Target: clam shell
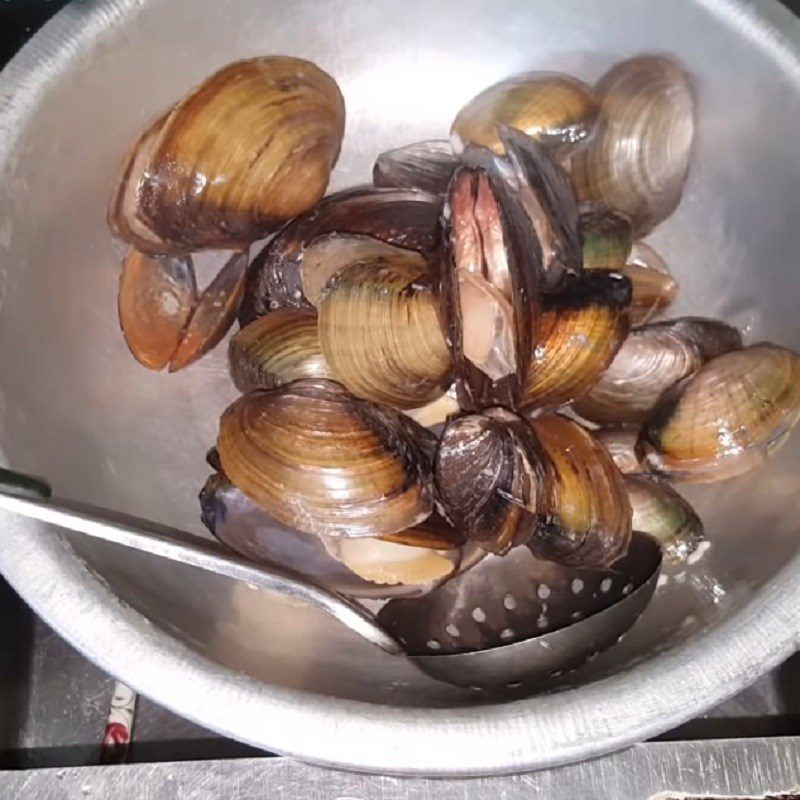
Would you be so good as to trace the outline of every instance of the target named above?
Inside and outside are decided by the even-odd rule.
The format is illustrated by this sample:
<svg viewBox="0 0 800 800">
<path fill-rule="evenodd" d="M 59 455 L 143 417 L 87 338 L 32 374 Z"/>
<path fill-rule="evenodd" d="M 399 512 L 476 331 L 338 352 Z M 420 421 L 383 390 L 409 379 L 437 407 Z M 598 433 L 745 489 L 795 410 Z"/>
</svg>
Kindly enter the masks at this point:
<svg viewBox="0 0 800 800">
<path fill-rule="evenodd" d="M 429 576 L 438 572 L 443 577 L 449 576 L 463 561 L 460 548 L 446 547 L 447 551 L 428 550 L 418 546 L 408 546 L 402 549 L 388 551 L 396 563 L 401 555 L 407 556 L 402 575 L 410 582 L 404 584 L 380 585 L 357 574 L 330 552 L 335 549 L 334 539 L 328 538 L 324 542 L 320 537 L 284 526 L 248 498 L 223 475 L 217 473 L 209 477 L 200 494 L 201 518 L 208 529 L 221 541 L 232 549 L 255 562 L 278 566 L 298 573 L 332 591 L 358 598 L 377 599 L 422 594 L 437 585 L 438 579 Z M 421 568 L 413 572 L 413 550 L 422 551 Z M 373 560 L 373 574 L 380 569 L 380 561 Z M 377 542 L 371 538 L 351 541 Z M 406 534 L 413 541 L 413 529 Z M 430 569 L 431 562 L 439 569 Z M 434 560 L 428 553 L 436 554 Z"/>
<path fill-rule="evenodd" d="M 483 145 L 498 154 L 504 154 L 504 146 L 497 127 L 502 125 L 517 129 L 535 138 L 550 149 L 566 152 L 574 145 L 588 139 L 598 114 L 599 105 L 595 94 L 589 86 L 570 76 L 545 72 L 531 72 L 507 79 L 487 88 L 466 104 L 457 115 L 451 129 L 451 139 L 456 149 L 460 150 L 469 144 Z"/>
<path fill-rule="evenodd" d="M 250 59 L 227 65 L 186 95 L 169 113 L 157 137 L 138 184 L 136 215 L 159 239 L 179 243 L 189 249 L 238 247 L 257 240 L 281 223 L 312 207 L 323 196 L 332 167 L 337 159 L 344 130 L 344 102 L 335 80 L 310 62 L 290 57 L 271 56 Z"/>
<path fill-rule="evenodd" d="M 630 283 L 620 274 L 601 271 L 589 271 L 584 274 L 581 280 L 560 295 L 545 296 L 540 332 L 527 373 L 522 403 L 525 408 L 555 408 L 586 393 L 598 380 L 612 360 L 627 335 L 628 325 L 627 309 L 630 299 Z"/>
<path fill-rule="evenodd" d="M 416 251 L 395 246 L 369 236 L 352 234 L 331 233 L 319 237 L 311 241 L 305 251 L 300 271 L 301 284 L 304 298 L 314 307 L 319 308 L 323 292 L 328 282 L 335 274 L 357 262 L 362 263 L 368 261 L 378 266 L 387 263 L 420 268 L 427 273 L 428 261 L 422 254 Z"/>
<path fill-rule="evenodd" d="M 222 415 L 217 446 L 222 467 L 235 486 L 282 523 L 306 532 L 335 536 L 378 536 L 400 532 L 428 518 L 434 507 L 429 455 L 433 443 L 431 434 L 395 410 L 358 400 L 330 381 L 299 381 L 278 389 L 251 393 L 234 402 Z"/>
<path fill-rule="evenodd" d="M 517 195 L 503 175 L 504 166 L 489 151 L 472 149 L 469 154 L 469 166 L 459 167 L 451 182 L 442 215 L 444 250 L 441 262 L 440 296 L 442 317 L 455 368 L 457 393 L 462 409 L 473 410 L 499 404 L 513 409 L 518 405 L 538 326 L 541 255 L 530 221 Z"/>
<path fill-rule="evenodd" d="M 313 312 L 297 309 L 279 309 L 255 320 L 232 337 L 229 346 L 229 360 L 231 376 L 236 387 L 243 393 L 258 389 L 273 389 L 299 379 L 333 378 L 320 347 L 317 328 L 317 316 Z"/>
<path fill-rule="evenodd" d="M 538 444 L 530 429 L 519 417 L 502 409 L 491 409 L 483 413 L 456 418 L 446 425 L 436 452 L 434 470 L 438 499 L 445 514 L 454 527 L 486 550 L 501 553 L 528 540 L 543 509 L 545 466 Z"/>
<path fill-rule="evenodd" d="M 386 604 L 378 614 L 378 623 L 398 640 L 402 640 L 408 653 L 413 656 L 472 652 L 524 640 L 558 630 L 599 612 L 622 600 L 649 580 L 660 565 L 661 553 L 658 544 L 646 534 L 634 533 L 627 554 L 608 569 L 583 569 L 565 566 L 536 558 L 527 547 L 516 547 L 504 556 L 488 555 L 470 570 L 456 577 L 419 599 L 395 599 Z"/>
<path fill-rule="evenodd" d="M 197 300 L 197 291 L 194 271 L 189 257 L 151 257 L 131 248 L 124 259 L 118 295 L 118 310 L 120 326 L 129 349 L 138 362 L 151 369 L 160 370 L 167 366 L 180 344 Z"/>
<path fill-rule="evenodd" d="M 310 243 L 325 234 L 340 233 L 365 235 L 407 249 L 429 254 L 437 248 L 437 228 L 442 201 L 437 195 L 406 189 L 378 189 L 371 187 L 358 187 L 328 196 L 314 209 L 298 217 L 282 229 L 253 260 L 249 271 L 245 302 L 239 319 L 243 325 L 270 310 L 282 306 L 309 308 L 311 304 L 305 296 L 303 288 L 302 267 L 306 250 Z"/>
<path fill-rule="evenodd" d="M 693 145 L 695 116 L 693 92 L 688 75 L 676 60 L 661 56 L 641 56 L 616 64 L 598 83 L 597 90 L 601 98 L 600 114 L 595 135 L 586 147 L 576 151 L 570 163 L 572 182 L 579 200 L 597 200 L 629 216 L 636 236 L 645 234 L 672 213 L 679 203 L 687 174 Z"/>
<path fill-rule="evenodd" d="M 583 203 L 580 209 L 579 225 L 582 242 L 583 263 L 584 269 L 603 269 L 624 272 L 628 258 L 631 252 L 632 242 L 631 223 L 629 218 L 623 214 L 596 203 Z"/>
<path fill-rule="evenodd" d="M 632 474 L 641 473 L 645 470 L 636 453 L 636 445 L 641 427 L 634 425 L 618 425 L 601 428 L 593 433 L 596 441 L 605 447 L 618 469 L 624 474 Z"/>
<path fill-rule="evenodd" d="M 650 471 L 680 481 L 713 482 L 740 475 L 763 463 L 770 454 L 783 444 L 800 418 L 800 356 L 771 342 L 720 355 L 702 366 L 697 372 L 678 383 L 663 396 L 642 430 L 638 444 L 638 451 Z"/>
<path fill-rule="evenodd" d="M 657 317 L 671 305 L 677 296 L 679 288 L 677 281 L 670 275 L 666 262 L 655 250 L 644 242 L 639 241 L 634 243 L 627 263 L 621 271 L 631 280 L 632 292 L 630 315 L 632 325 L 643 325 Z"/>
<path fill-rule="evenodd" d="M 373 182 L 376 187 L 415 189 L 442 195 L 446 190 L 453 173 L 458 164 L 458 158 L 455 154 L 449 141 L 443 140 L 433 140 L 416 143 L 382 153 L 378 156 L 373 169 Z"/>
<path fill-rule="evenodd" d="M 529 420 L 552 470 L 546 483 L 548 515 L 529 542 L 529 546 L 537 557 L 576 567 L 607 567 L 626 553 L 631 537 L 631 507 L 623 477 L 605 448 L 596 441 L 589 432 L 575 422 L 556 415 Z"/>
<path fill-rule="evenodd" d="M 591 390 L 574 404 L 575 409 L 582 417 L 601 424 L 622 423 L 643 423 L 649 416 L 662 394 L 678 381 L 694 372 L 706 361 L 722 353 L 742 347 L 741 333 L 724 323 L 699 317 L 685 317 L 632 329 L 608 368 Z"/>
<path fill-rule="evenodd" d="M 704 539 L 704 531 L 702 522 L 692 507 L 675 489 L 665 482 L 646 476 L 627 475 L 625 481 L 632 509 L 632 521 L 634 529 L 653 536 L 662 546 L 665 561 L 674 564 L 684 563 L 696 552 L 700 544 Z"/>
<path fill-rule="evenodd" d="M 187 325 L 180 344 L 170 360 L 169 372 L 178 371 L 201 357 L 215 347 L 223 338 L 233 323 L 243 295 L 248 257 L 247 252 L 233 254 L 201 295 Z"/>
<path fill-rule="evenodd" d="M 329 281 L 319 304 L 319 340 L 322 351 L 334 377 L 357 397 L 402 408 L 420 407 L 442 395 L 450 382 L 451 359 L 437 315 L 437 302 L 428 279 L 428 268 L 382 258 L 359 261 L 339 272 Z"/>
<path fill-rule="evenodd" d="M 541 291 L 552 292 L 562 288 L 567 279 L 579 275 L 583 267 L 578 210 L 568 178 L 543 145 L 518 130 L 501 128 L 500 133 L 512 171 L 514 188 L 533 226 L 542 255 L 542 268 Z"/>
</svg>

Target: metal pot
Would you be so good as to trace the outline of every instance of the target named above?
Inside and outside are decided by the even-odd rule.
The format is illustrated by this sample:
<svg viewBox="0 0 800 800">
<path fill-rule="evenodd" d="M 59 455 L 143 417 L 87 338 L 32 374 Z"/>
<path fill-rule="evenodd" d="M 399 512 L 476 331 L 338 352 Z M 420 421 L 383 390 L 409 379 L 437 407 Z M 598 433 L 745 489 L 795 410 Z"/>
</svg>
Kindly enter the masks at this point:
<svg viewBox="0 0 800 800">
<path fill-rule="evenodd" d="M 120 253 L 103 226 L 106 199 L 124 150 L 147 121 L 199 79 L 230 60 L 259 53 L 286 53 L 313 59 L 340 81 L 348 105 L 348 130 L 332 189 L 367 180 L 374 155 L 404 142 L 445 135 L 454 112 L 478 89 L 512 73 L 534 68 L 559 69 L 593 80 L 614 60 L 641 51 L 672 51 L 697 76 L 700 116 L 698 153 L 682 205 L 651 239 L 668 257 L 684 289 L 678 312 L 722 316 L 746 329 L 751 340 L 773 339 L 798 349 L 800 159 L 793 134 L 800 125 L 800 24 L 772 0 L 655 0 L 458 2 L 324 0 L 215 2 L 211 0 L 118 0 L 67 6 L 0 75 L 0 456 L 20 470 L 47 475 L 61 494 L 201 532 L 195 496 L 205 477 L 203 454 L 214 438 L 217 415 L 232 397 L 223 348 L 184 372 L 170 376 L 145 372 L 128 357 L 116 321 L 115 298 Z M 800 436 L 765 468 L 742 479 L 689 493 L 706 523 L 712 547 L 700 560 L 662 585 L 651 608 L 622 644 L 542 694 L 502 700 L 440 684 L 330 624 L 318 611 L 101 543 L 44 536 L 34 523 L 2 516 L 0 569 L 39 614 L 92 660 L 165 706 L 225 735 L 317 763 L 384 772 L 468 775 L 540 768 L 596 755 L 660 733 L 737 691 L 789 654 L 800 636 L 800 541 L 794 504 L 800 493 Z"/>
</svg>

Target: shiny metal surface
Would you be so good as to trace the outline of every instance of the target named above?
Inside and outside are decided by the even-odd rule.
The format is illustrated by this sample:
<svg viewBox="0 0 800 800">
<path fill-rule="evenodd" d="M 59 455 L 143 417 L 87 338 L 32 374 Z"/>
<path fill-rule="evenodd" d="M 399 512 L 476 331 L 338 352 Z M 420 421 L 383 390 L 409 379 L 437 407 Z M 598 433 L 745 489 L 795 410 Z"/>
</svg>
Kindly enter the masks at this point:
<svg viewBox="0 0 800 800">
<path fill-rule="evenodd" d="M 284 800 L 483 800 L 489 796 L 512 800 L 553 800 L 563 798 L 603 798 L 617 800 L 678 800 L 692 794 L 747 798 L 781 795 L 800 788 L 800 738 L 789 737 L 727 741 L 645 743 L 614 755 L 573 766 L 526 775 L 466 780 L 439 781 L 359 775 L 322 769 L 279 758 L 75 768 L 0 774 L 0 790 L 4 797 L 64 800 L 121 797 L 131 800 L 173 800 L 180 797 L 195 800 L 249 800 L 276 796 Z"/>
<path fill-rule="evenodd" d="M 744 328 L 750 341 L 768 338 L 799 348 L 796 315 L 800 156 L 792 135 L 800 122 L 800 24 L 773 1 L 683 0 L 678 4 L 636 0 L 462 3 L 391 2 L 242 0 L 233 7 L 208 0 L 120 0 L 70 5 L 31 42 L 0 76 L 0 447 L 4 463 L 51 478 L 62 494 L 198 532 L 196 495 L 205 477 L 203 454 L 215 435 L 217 415 L 235 393 L 226 376 L 224 347 L 177 376 L 146 373 L 128 357 L 116 325 L 115 298 L 120 252 L 107 235 L 103 218 L 109 188 L 127 144 L 150 118 L 193 83 L 233 58 L 277 51 L 312 58 L 340 81 L 349 111 L 344 150 L 331 188 L 366 180 L 377 153 L 406 142 L 445 136 L 454 112 L 478 89 L 506 75 L 535 68 L 564 69 L 592 81 L 615 60 L 644 50 L 672 51 L 696 74 L 699 98 L 699 148 L 685 196 L 676 214 L 651 238 L 684 288 L 674 313 L 721 316 Z M 7 514 L 0 519 L 0 569 L 39 614 L 96 663 L 163 704 L 219 732 L 308 760 L 384 772 L 466 775 L 540 768 L 608 752 L 672 727 L 737 691 L 790 653 L 800 640 L 800 542 L 795 507 L 800 485 L 800 441 L 795 437 L 764 471 L 686 494 L 704 520 L 712 547 L 693 566 L 667 576 L 649 609 L 622 644 L 564 680 L 558 691 L 495 705 L 418 675 L 410 666 L 331 626 L 323 613 L 138 554 L 109 545 L 53 537 Z"/>
</svg>

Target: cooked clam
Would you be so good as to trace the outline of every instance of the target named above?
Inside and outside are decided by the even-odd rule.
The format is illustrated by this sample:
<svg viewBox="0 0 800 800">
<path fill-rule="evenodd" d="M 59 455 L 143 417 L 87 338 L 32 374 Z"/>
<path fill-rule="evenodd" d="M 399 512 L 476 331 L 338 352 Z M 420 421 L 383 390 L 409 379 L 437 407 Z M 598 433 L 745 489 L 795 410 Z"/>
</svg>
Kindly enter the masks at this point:
<svg viewBox="0 0 800 800">
<path fill-rule="evenodd" d="M 378 156 L 373 169 L 373 182 L 376 187 L 385 187 L 411 189 L 417 189 L 436 194 L 443 194 L 458 164 L 458 158 L 455 154 L 449 141 L 443 140 L 433 140 L 416 143 L 382 153 Z"/>
<path fill-rule="evenodd" d="M 115 231 L 124 236 L 132 230 L 134 243 L 140 241 L 139 228 L 147 231 L 143 238 L 165 241 L 170 249 L 230 248 L 249 245 L 283 222 L 310 208 L 322 197 L 339 152 L 344 129 L 344 101 L 334 80 L 311 62 L 289 57 L 260 57 L 228 65 L 204 81 L 174 106 L 157 132 L 148 131 L 128 159 L 108 216 L 114 221 L 125 215 L 126 223 L 114 222 Z"/>
<path fill-rule="evenodd" d="M 316 313 L 310 311 L 284 308 L 279 309 L 255 320 L 232 336 L 229 347 L 229 360 L 231 376 L 236 387 L 243 393 L 258 389 L 272 389 L 300 379 L 333 378 L 319 344 Z"/>
<path fill-rule="evenodd" d="M 636 452 L 636 446 L 640 429 L 637 425 L 616 425 L 601 428 L 593 433 L 596 440 L 606 448 L 618 469 L 625 474 L 643 473 L 644 468 L 640 461 Z"/>
<path fill-rule="evenodd" d="M 180 344 L 170 360 L 169 372 L 178 371 L 199 358 L 212 349 L 221 341 L 233 323 L 243 294 L 248 260 L 248 254 L 244 253 L 234 253 L 201 295 L 187 325 Z"/>
<path fill-rule="evenodd" d="M 686 317 L 632 329 L 608 368 L 590 391 L 575 403 L 574 408 L 582 417 L 598 423 L 642 423 L 647 419 L 664 391 L 686 376 L 694 372 L 705 362 L 722 353 L 741 348 L 742 344 L 741 335 L 735 328 L 718 321 L 696 317 Z"/>
<path fill-rule="evenodd" d="M 568 277 L 575 277 L 580 274 L 583 265 L 578 210 L 568 177 L 556 163 L 545 147 L 533 138 L 515 129 L 501 127 L 500 134 L 511 170 L 513 188 L 531 221 L 542 255 L 542 273 L 540 287 L 542 291 L 553 292 L 563 287 Z"/>
<path fill-rule="evenodd" d="M 502 172 L 503 167 L 490 152 L 472 150 L 470 162 L 477 165 L 460 167 L 451 181 L 442 216 L 444 248 L 439 291 L 448 344 L 452 353 L 459 402 L 467 411 L 495 404 L 513 408 L 518 405 L 538 326 L 541 253 L 527 214 Z"/>
<path fill-rule="evenodd" d="M 221 541 L 232 549 L 253 561 L 274 564 L 295 571 L 333 590 L 349 596 L 374 599 L 421 594 L 431 589 L 463 563 L 462 552 L 451 538 L 444 536 L 429 536 L 424 529 L 414 539 L 416 529 L 399 534 L 415 544 L 403 547 L 404 542 L 383 548 L 391 542 L 374 539 L 326 539 L 284 526 L 252 501 L 222 474 L 216 472 L 207 481 L 200 494 L 201 518 L 206 527 Z M 345 565 L 348 560 L 366 574 L 405 579 L 394 583 L 380 585 Z M 338 541 L 365 542 L 366 549 L 347 550 L 345 559 L 339 557 Z"/>
<path fill-rule="evenodd" d="M 356 263 L 373 263 L 377 269 L 388 263 L 406 267 L 412 267 L 424 272 L 428 271 L 428 259 L 416 250 L 401 248 L 366 235 L 331 233 L 319 237 L 311 241 L 305 250 L 300 271 L 300 276 L 304 298 L 314 307 L 319 308 L 323 292 L 328 282 L 335 274 Z"/>
<path fill-rule="evenodd" d="M 702 522 L 690 504 L 672 487 L 666 482 L 646 476 L 627 475 L 625 481 L 632 508 L 632 523 L 634 529 L 650 535 L 659 541 L 663 549 L 665 561 L 675 564 L 686 562 L 697 550 L 704 537 L 704 532 Z"/>
<path fill-rule="evenodd" d="M 631 535 L 631 508 L 623 477 L 605 448 L 596 442 L 590 433 L 573 421 L 556 415 L 529 420 L 545 455 L 552 467 L 551 478 L 545 483 L 547 515 L 528 543 L 534 554 L 541 558 L 576 567 L 607 567 L 626 553 Z"/>
<path fill-rule="evenodd" d="M 640 435 L 638 450 L 649 470 L 678 481 L 713 482 L 739 475 L 763 463 L 769 455 L 782 445 L 800 418 L 800 357 L 791 351 L 770 343 L 764 343 L 718 356 L 666 392 L 649 418 Z"/>
<path fill-rule="evenodd" d="M 502 553 L 514 546 L 526 542 L 532 534 L 539 515 L 544 512 L 546 466 L 535 436 L 528 425 L 513 413 L 500 409 L 490 409 L 485 412 L 456 418 L 447 424 L 441 437 L 434 462 L 434 470 L 438 499 L 445 514 L 454 527 L 487 551 Z"/>
<path fill-rule="evenodd" d="M 627 311 L 630 299 L 630 284 L 626 278 L 616 273 L 601 271 L 590 271 L 562 294 L 545 296 L 539 336 L 528 371 L 522 402 L 524 407 L 555 408 L 586 393 L 598 380 L 624 341 L 628 328 Z"/>
<path fill-rule="evenodd" d="M 306 532 L 335 536 L 378 536 L 400 532 L 428 518 L 434 506 L 429 456 L 433 435 L 396 410 L 355 399 L 334 382 L 306 380 L 272 390 L 251 393 L 234 402 L 221 417 L 218 444 L 220 462 L 228 478 L 252 500 L 284 524 Z"/>
<path fill-rule="evenodd" d="M 631 222 L 624 214 L 596 203 L 584 203 L 580 208 L 579 226 L 583 245 L 583 264 L 586 269 L 602 269 L 618 271 L 624 271 L 632 245 Z"/>
<path fill-rule="evenodd" d="M 194 271 L 189 257 L 151 257 L 131 248 L 125 258 L 119 285 L 118 306 L 120 326 L 130 351 L 139 362 L 150 369 L 159 370 L 167 366 L 181 342 L 187 324 L 197 302 L 197 291 Z"/>
<path fill-rule="evenodd" d="M 570 163 L 570 173 L 578 200 L 600 201 L 630 217 L 636 237 L 645 234 L 672 213 L 679 203 L 688 170 L 694 136 L 694 99 L 689 79 L 683 68 L 671 58 L 660 56 L 641 56 L 616 64 L 599 82 L 597 88 L 601 101 L 596 133 L 587 146 L 576 151 Z"/>
<path fill-rule="evenodd" d="M 451 139 L 458 150 L 469 144 L 476 144 L 490 148 L 500 155 L 505 151 L 498 132 L 498 126 L 503 125 L 517 129 L 535 138 L 550 149 L 565 152 L 589 137 L 597 117 L 599 105 L 592 89 L 577 79 L 556 73 L 533 72 L 520 75 L 500 82 L 484 90 L 463 107 L 456 117 L 451 130 Z"/>
<path fill-rule="evenodd" d="M 365 235 L 403 248 L 429 254 L 437 248 L 437 229 L 442 202 L 439 196 L 415 190 L 360 187 L 329 195 L 309 212 L 301 215 L 284 227 L 254 259 L 249 272 L 246 294 L 247 301 L 242 308 L 239 319 L 243 324 L 279 306 L 309 307 L 310 303 L 304 292 L 303 279 L 308 280 L 308 270 L 304 277 L 302 268 L 306 251 L 310 243 L 324 235 L 334 233 Z"/>
<path fill-rule="evenodd" d="M 627 263 L 621 271 L 631 280 L 632 292 L 630 315 L 632 325 L 643 325 L 656 317 L 672 304 L 678 294 L 678 283 L 670 274 L 667 265 L 659 254 L 645 242 L 639 241 L 634 243 Z"/>
<path fill-rule="evenodd" d="M 319 305 L 319 339 L 321 348 L 333 376 L 357 397 L 402 408 L 413 408 L 425 405 L 443 394 L 450 382 L 451 360 L 437 314 L 437 304 L 426 266 L 417 267 L 385 258 L 359 261 L 335 275 L 328 283 Z"/>
</svg>

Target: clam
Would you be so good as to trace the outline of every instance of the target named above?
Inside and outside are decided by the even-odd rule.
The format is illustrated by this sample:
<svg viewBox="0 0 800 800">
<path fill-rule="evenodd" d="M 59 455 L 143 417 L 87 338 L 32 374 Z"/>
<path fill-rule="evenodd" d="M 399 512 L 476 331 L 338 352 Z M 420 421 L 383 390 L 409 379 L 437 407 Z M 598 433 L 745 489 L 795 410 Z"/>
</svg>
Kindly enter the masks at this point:
<svg viewBox="0 0 800 800">
<path fill-rule="evenodd" d="M 144 239 L 156 250 L 162 240 L 168 251 L 242 247 L 262 237 L 281 223 L 311 208 L 323 195 L 340 148 L 344 129 L 344 103 L 336 81 L 313 64 L 300 59 L 278 56 L 255 58 L 230 64 L 204 81 L 175 105 L 162 121 L 144 134 L 126 163 L 108 214 L 115 232 L 137 245 Z"/>
<path fill-rule="evenodd" d="M 651 535 L 661 544 L 666 562 L 676 564 L 686 562 L 697 550 L 704 538 L 704 530 L 701 520 L 688 502 L 668 483 L 646 476 L 627 475 L 625 481 L 632 509 L 632 523 L 635 530 Z"/>
<path fill-rule="evenodd" d="M 413 408 L 425 405 L 443 394 L 450 382 L 451 360 L 437 314 L 437 304 L 426 265 L 416 266 L 389 258 L 360 260 L 334 275 L 327 284 L 319 304 L 319 342 L 332 376 L 357 397 L 402 408 Z"/>
<path fill-rule="evenodd" d="M 722 353 L 741 348 L 742 342 L 740 332 L 725 323 L 698 317 L 685 317 L 632 329 L 608 368 L 590 391 L 575 403 L 574 408 L 582 417 L 601 424 L 618 423 L 642 423 L 647 419 L 664 391 L 686 376 L 694 372 L 706 361 Z"/>
<path fill-rule="evenodd" d="M 621 271 L 632 281 L 632 296 L 630 312 L 632 325 L 643 325 L 656 317 L 672 304 L 678 294 L 678 283 L 671 275 L 663 258 L 651 247 L 644 242 L 636 241 L 633 246 L 627 263 Z"/>
<path fill-rule="evenodd" d="M 635 237 L 645 234 L 672 213 L 679 203 L 688 170 L 694 136 L 694 98 L 689 79 L 683 68 L 671 58 L 660 56 L 641 56 L 617 64 L 602 78 L 597 87 L 601 100 L 597 129 L 590 143 L 575 152 L 570 163 L 570 174 L 578 199 L 599 201 L 627 215 L 631 220 Z"/>
<path fill-rule="evenodd" d="M 484 90 L 465 105 L 457 115 L 451 129 L 451 139 L 458 150 L 469 144 L 482 145 L 501 155 L 505 148 L 498 133 L 498 126 L 502 125 L 517 129 L 535 138 L 550 149 L 563 153 L 589 137 L 597 117 L 599 106 L 595 93 L 589 86 L 570 76 L 544 72 L 530 72 L 502 81 Z"/>
<path fill-rule="evenodd" d="M 333 590 L 352 597 L 376 599 L 420 594 L 428 591 L 467 562 L 462 556 L 458 538 L 451 535 L 429 535 L 426 528 L 416 533 L 416 528 L 397 535 L 414 544 L 395 543 L 393 539 L 326 539 L 284 526 L 254 503 L 221 473 L 214 473 L 207 481 L 200 494 L 201 518 L 206 527 L 221 541 L 232 549 L 253 561 L 277 565 L 303 575 Z M 363 543 L 363 548 L 340 548 L 342 542 Z M 445 523 L 440 519 L 431 523 L 434 530 L 445 530 Z"/>
<path fill-rule="evenodd" d="M 434 509 L 430 457 L 433 435 L 396 410 L 360 401 L 331 381 L 305 379 L 274 390 L 254 392 L 237 400 L 224 413 L 220 422 L 218 448 L 221 465 L 231 482 L 281 523 L 306 532 L 334 536 L 378 536 L 400 532 L 426 519 Z"/>
<path fill-rule="evenodd" d="M 485 412 L 456 418 L 446 425 L 436 452 L 434 471 L 438 499 L 445 514 L 454 527 L 487 551 L 502 553 L 514 546 L 528 541 L 544 508 L 546 467 L 536 438 L 528 425 L 513 413 L 502 409 L 490 409 Z"/>
<path fill-rule="evenodd" d="M 635 474 L 645 471 L 636 452 L 636 445 L 641 427 L 634 425 L 616 425 L 601 428 L 593 432 L 595 439 L 606 448 L 618 469 L 624 474 Z"/>
<path fill-rule="evenodd" d="M 329 280 L 337 273 L 355 263 L 364 263 L 368 261 L 378 267 L 386 263 L 417 268 L 422 272 L 427 272 L 429 264 L 427 258 L 417 251 L 398 247 L 366 235 L 331 233 L 319 237 L 311 241 L 305 251 L 300 271 L 300 276 L 304 298 L 315 308 L 319 308 L 323 292 Z"/>
<path fill-rule="evenodd" d="M 511 170 L 512 185 L 532 224 L 542 253 L 542 278 L 540 287 L 542 291 L 553 292 L 561 288 L 569 277 L 575 278 L 581 271 L 583 264 L 578 211 L 568 177 L 556 163 L 545 147 L 533 138 L 515 129 L 501 127 L 500 134 Z"/>
<path fill-rule="evenodd" d="M 258 389 L 272 389 L 300 379 L 333 378 L 320 347 L 317 328 L 317 317 L 314 312 L 298 309 L 278 309 L 257 319 L 242 329 L 231 338 L 229 346 L 229 360 L 231 376 L 236 387 L 243 393 Z"/>
<path fill-rule="evenodd" d="M 160 370 L 167 366 L 181 342 L 184 331 L 197 301 L 197 291 L 194 271 L 189 257 L 151 257 L 131 248 L 124 259 L 118 295 L 118 309 L 120 325 L 128 347 L 138 362 L 151 369 Z"/>
<path fill-rule="evenodd" d="M 359 187 L 327 196 L 315 208 L 287 224 L 254 259 L 249 272 L 245 303 L 240 314 L 242 325 L 280 306 L 307 307 L 311 305 L 304 292 L 304 281 L 308 280 L 308 270 L 302 269 L 306 251 L 310 243 L 324 235 L 334 233 L 360 234 L 403 248 L 429 254 L 437 248 L 437 227 L 442 201 L 437 195 L 406 189 L 378 189 L 371 187 Z"/>
<path fill-rule="evenodd" d="M 800 418 L 800 357 L 791 351 L 769 342 L 726 353 L 713 359 L 665 393 L 650 416 L 640 435 L 638 450 L 649 470 L 675 480 L 702 482 L 713 482 L 740 475 L 761 464 L 784 443 Z"/>
<path fill-rule="evenodd" d="M 200 297 L 184 333 L 181 343 L 172 357 L 169 368 L 171 372 L 179 370 L 201 357 L 216 346 L 223 338 L 233 323 L 243 295 L 248 259 L 248 253 L 234 253 L 225 264 Z"/>
<path fill-rule="evenodd" d="M 405 410 L 406 414 L 424 427 L 429 428 L 442 424 L 460 411 L 454 385 L 452 385 L 442 396 L 418 408 Z"/>
<path fill-rule="evenodd" d="M 417 189 L 436 194 L 443 194 L 458 163 L 458 158 L 455 154 L 449 141 L 443 140 L 433 140 L 416 143 L 382 153 L 378 156 L 373 169 L 373 182 L 376 187 L 386 187 L 406 189 Z"/>
<path fill-rule="evenodd" d="M 470 151 L 470 165 L 458 168 L 451 181 L 442 215 L 444 250 L 441 263 L 440 297 L 447 341 L 452 353 L 459 402 L 468 411 L 496 404 L 513 408 L 518 405 L 538 326 L 541 253 L 528 217 L 517 196 L 503 174 L 504 167 L 488 150 Z"/>
<path fill-rule="evenodd" d="M 530 419 L 530 424 L 552 469 L 549 480 L 545 483 L 547 515 L 527 544 L 537 557 L 576 567 L 607 567 L 626 553 L 631 535 L 631 508 L 623 477 L 605 448 L 596 441 L 589 432 L 575 422 L 556 415 Z"/>
<path fill-rule="evenodd" d="M 170 373 L 181 369 L 199 358 L 219 343 L 233 322 L 243 292 L 247 253 L 235 253 L 198 299 L 194 270 L 190 257 L 148 256 L 132 248 L 125 257 L 120 283 L 118 305 L 120 325 L 129 348 L 136 359 L 145 366 L 159 371 L 168 365 Z"/>
<path fill-rule="evenodd" d="M 624 271 L 632 245 L 631 223 L 629 218 L 623 214 L 598 203 L 584 203 L 580 208 L 579 226 L 581 235 L 583 252 L 583 264 L 586 269 L 602 269 L 618 271 Z"/>
<path fill-rule="evenodd" d="M 611 362 L 625 338 L 628 328 L 627 310 L 630 299 L 630 284 L 626 278 L 616 273 L 601 271 L 590 271 L 561 295 L 545 295 L 539 335 L 528 370 L 522 400 L 523 407 L 555 408 L 586 393 L 597 381 Z"/>
</svg>

